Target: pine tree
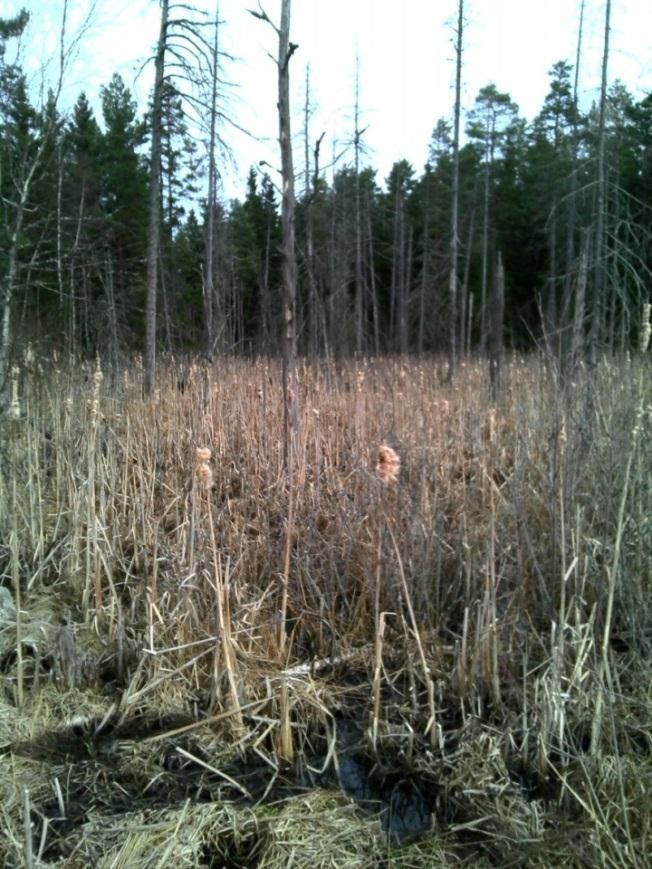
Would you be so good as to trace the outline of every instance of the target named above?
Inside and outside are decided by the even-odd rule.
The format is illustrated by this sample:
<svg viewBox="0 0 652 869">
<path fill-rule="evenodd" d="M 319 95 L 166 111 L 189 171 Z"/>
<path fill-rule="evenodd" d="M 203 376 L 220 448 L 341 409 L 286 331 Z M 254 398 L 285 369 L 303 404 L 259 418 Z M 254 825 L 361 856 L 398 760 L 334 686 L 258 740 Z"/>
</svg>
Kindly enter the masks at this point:
<svg viewBox="0 0 652 869">
<path fill-rule="evenodd" d="M 480 301 L 480 349 L 483 353 L 487 344 L 488 335 L 487 298 L 490 267 L 491 243 L 493 233 L 492 214 L 495 163 L 500 154 L 501 146 L 507 130 L 517 117 L 518 108 L 507 93 L 499 92 L 495 84 L 491 83 L 480 90 L 476 98 L 475 106 L 469 115 L 467 130 L 469 137 L 477 142 L 482 151 L 484 166 L 483 174 L 484 178 L 483 187 L 482 275 Z"/>
<path fill-rule="evenodd" d="M 144 262 L 146 246 L 148 175 L 140 151 L 145 141 L 146 127 L 142 119 L 138 119 L 136 102 L 119 75 L 114 75 L 108 86 L 101 88 L 102 113 L 105 130 L 99 145 L 100 202 L 104 217 L 104 238 L 118 307 L 123 310 L 124 327 L 129 330 L 131 345 L 142 349 L 143 313 L 145 303 L 144 290 Z"/>
</svg>

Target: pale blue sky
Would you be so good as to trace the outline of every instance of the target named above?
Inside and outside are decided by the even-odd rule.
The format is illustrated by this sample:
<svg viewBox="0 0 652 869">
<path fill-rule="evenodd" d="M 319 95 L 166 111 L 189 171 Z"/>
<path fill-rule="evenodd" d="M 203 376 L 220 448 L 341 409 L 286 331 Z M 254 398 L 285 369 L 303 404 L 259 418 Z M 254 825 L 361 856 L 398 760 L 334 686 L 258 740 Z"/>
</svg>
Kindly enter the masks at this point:
<svg viewBox="0 0 652 869">
<path fill-rule="evenodd" d="M 426 159 L 430 135 L 437 119 L 452 112 L 454 68 L 451 25 L 456 16 L 457 0 L 293 0 L 291 39 L 299 45 L 291 66 L 293 101 L 296 169 L 303 165 L 303 144 L 300 140 L 306 64 L 310 62 L 313 98 L 318 106 L 310 126 L 313 140 L 324 130 L 323 161 L 328 161 L 334 138 L 340 142 L 350 138 L 353 122 L 355 55 L 360 56 L 360 94 L 370 162 L 377 168 L 382 181 L 394 160 L 405 157 L 420 171 Z M 580 0 L 466 0 L 463 106 L 470 109 L 480 87 L 493 80 L 500 90 L 508 91 L 526 118 L 535 116 L 548 89 L 547 70 L 559 59 L 575 60 Z M 240 123 L 264 141 L 255 141 L 227 130 L 239 168 L 225 171 L 224 190 L 227 197 L 240 194 L 249 165 L 264 159 L 277 166 L 276 71 L 266 52 L 276 53 L 275 37 L 270 28 L 246 12 L 258 0 L 220 0 L 224 47 L 239 59 L 228 66 L 228 77 L 239 87 L 232 111 Z M 155 0 L 97 0 L 97 12 L 66 78 L 65 101 L 70 103 L 82 88 L 95 102 L 101 84 L 106 84 L 116 70 L 143 100 L 151 81 L 150 69 L 135 77 L 157 38 L 159 5 Z M 612 34 L 610 81 L 618 77 L 638 96 L 652 90 L 652 43 L 648 0 L 612 0 Z M 22 0 L 0 3 L 0 15 L 8 15 L 24 5 L 34 14 L 27 55 L 33 69 L 56 49 L 58 15 L 63 0 Z M 585 105 L 595 97 L 599 86 L 605 0 L 586 0 L 580 94 Z M 90 2 L 69 0 L 71 34 L 90 8 Z M 262 3 L 271 18 L 278 18 L 279 0 Z M 195 5 L 213 14 L 215 0 L 200 0 Z"/>
</svg>

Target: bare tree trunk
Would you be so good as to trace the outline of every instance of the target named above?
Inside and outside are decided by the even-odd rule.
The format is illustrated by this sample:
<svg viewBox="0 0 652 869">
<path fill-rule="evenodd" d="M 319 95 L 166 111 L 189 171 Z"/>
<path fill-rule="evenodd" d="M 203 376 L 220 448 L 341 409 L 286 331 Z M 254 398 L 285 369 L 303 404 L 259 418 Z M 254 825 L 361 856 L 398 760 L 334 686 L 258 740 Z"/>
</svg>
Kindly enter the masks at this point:
<svg viewBox="0 0 652 869">
<path fill-rule="evenodd" d="M 0 344 L 0 395 L 2 395 L 8 386 L 8 372 L 10 352 L 10 345 L 12 338 L 12 324 L 11 319 L 13 302 L 16 289 L 18 244 L 15 232 L 10 242 L 8 267 L 5 287 L 3 289 L 2 312 L 2 328 Z M 22 218 L 18 225 L 22 224 Z"/>
<path fill-rule="evenodd" d="M 212 69 L 210 103 L 210 122 L 209 126 L 207 208 L 206 222 L 204 294 L 205 342 L 206 355 L 211 358 L 216 346 L 214 315 L 220 313 L 215 291 L 215 255 L 217 198 L 216 189 L 217 169 L 216 165 L 218 76 L 219 70 L 219 0 L 217 0 L 215 10 L 214 36 L 211 57 Z"/>
<path fill-rule="evenodd" d="M 402 294 L 401 344 L 401 354 L 407 354 L 409 348 L 410 328 L 409 313 L 411 290 L 412 258 L 413 252 L 413 229 L 410 224 L 408 231 L 408 238 L 407 249 L 404 261 L 402 284 L 403 289 Z"/>
<path fill-rule="evenodd" d="M 309 320 L 310 324 L 309 339 L 309 353 L 314 356 L 319 354 L 321 328 L 320 322 L 323 328 L 323 314 L 318 290 L 315 265 L 313 213 L 313 204 L 318 194 L 319 180 L 319 158 L 321 143 L 326 133 L 322 133 L 315 143 L 313 155 L 314 161 L 314 168 L 312 176 L 312 191 L 308 193 L 306 220 L 307 245 L 306 258 L 306 263 L 309 293 Z M 308 132 L 306 128 L 306 143 L 308 138 Z"/>
<path fill-rule="evenodd" d="M 429 269 L 430 247 L 429 243 L 430 221 L 430 186 L 426 181 L 426 186 L 424 208 L 424 226 L 423 233 L 424 237 L 422 254 L 422 258 L 421 278 L 419 290 L 419 318 L 417 334 L 417 351 L 420 356 L 423 352 L 424 346 L 426 299 L 426 295 L 429 283 Z"/>
<path fill-rule="evenodd" d="M 368 242 L 369 264 L 369 280 L 371 299 L 373 323 L 374 345 L 374 352 L 377 356 L 380 351 L 380 332 L 379 309 L 376 285 L 372 222 L 371 221 L 371 210 L 367 201 L 367 226 Z"/>
<path fill-rule="evenodd" d="M 310 356 L 318 356 L 319 340 L 319 308 L 315 267 L 313 212 L 313 203 L 318 193 L 319 161 L 319 153 L 324 133 L 316 141 L 313 154 L 315 171 L 311 171 L 310 129 L 311 104 L 310 99 L 310 66 L 306 65 L 304 116 L 304 197 L 306 213 L 306 241 L 305 260 L 307 283 L 307 351 Z"/>
<path fill-rule="evenodd" d="M 296 433 L 298 424 L 298 394 L 295 369 L 296 355 L 296 296 L 297 274 L 295 243 L 295 209 L 294 174 L 291 135 L 289 85 L 289 62 L 296 46 L 289 41 L 291 0 L 282 0 L 280 30 L 279 28 L 278 77 L 279 140 L 281 153 L 282 181 L 282 221 L 284 342 L 283 347 L 283 384 L 285 415 L 285 462 L 289 466 L 291 447 L 290 441 L 292 432 Z"/>
<path fill-rule="evenodd" d="M 154 391 L 156 380 L 156 324 L 161 208 L 161 153 L 162 131 L 162 100 L 168 20 L 168 0 L 161 0 L 161 17 L 160 30 L 155 61 L 155 79 L 153 100 L 150 166 L 150 190 L 147 268 L 145 380 L 144 387 L 146 396 Z"/>
<path fill-rule="evenodd" d="M 589 237 L 587 233 L 581 248 L 575 299 L 575 304 L 570 352 L 570 365 L 572 370 L 584 354 L 584 337 L 585 303 L 587 281 Z"/>
<path fill-rule="evenodd" d="M 573 365 L 574 328 L 573 307 L 573 274 L 575 267 L 575 239 L 577 216 L 577 172 L 579 141 L 578 120 L 578 108 L 577 104 L 584 18 L 585 0 L 581 0 L 578 28 L 578 34 L 574 74 L 571 137 L 571 157 L 572 163 L 568 201 L 568 217 L 566 229 L 565 271 L 560 317 L 563 328 L 562 347 L 562 362 L 564 368 L 568 362 Z"/>
<path fill-rule="evenodd" d="M 544 316 L 544 338 L 547 350 L 553 358 L 558 358 L 558 343 L 559 339 L 558 326 L 558 319 L 556 291 L 557 271 L 557 229 L 558 197 L 555 189 L 551 211 L 549 233 L 549 260 L 547 288 Z"/>
<path fill-rule="evenodd" d="M 463 280 L 461 289 L 460 312 L 460 339 L 459 343 L 460 353 L 468 355 L 469 351 L 471 335 L 471 321 L 470 316 L 467 329 L 467 301 L 469 301 L 469 295 L 468 290 L 475 217 L 475 208 L 472 208 L 470 218 L 466 254 L 465 258 Z M 471 308 L 469 304 L 469 313 Z"/>
<path fill-rule="evenodd" d="M 363 328 L 364 316 L 363 271 L 362 242 L 361 208 L 360 173 L 360 160 L 361 138 L 365 130 L 360 130 L 359 119 L 359 59 L 356 58 L 355 98 L 354 119 L 355 128 L 354 133 L 355 167 L 355 301 L 355 348 L 358 355 L 362 354 L 364 347 L 364 332 Z"/>
<path fill-rule="evenodd" d="M 65 333 L 66 311 L 66 307 L 64 303 L 65 294 L 64 289 L 63 252 L 62 234 L 63 224 L 62 196 L 63 188 L 63 164 L 61 144 L 58 145 L 57 152 L 57 217 L 56 240 L 57 256 L 56 254 L 57 278 L 57 285 L 59 297 L 59 307 L 61 318 L 61 327 Z"/>
<path fill-rule="evenodd" d="M 488 275 L 489 245 L 489 210 L 491 167 L 488 152 L 485 156 L 484 189 L 483 218 L 482 253 L 482 260 L 480 314 L 480 353 L 484 354 L 487 342 L 487 297 Z"/>
<path fill-rule="evenodd" d="M 502 256 L 499 252 L 492 294 L 492 317 L 491 340 L 490 373 L 491 390 L 493 402 L 497 400 L 499 390 L 503 348 L 503 326 L 504 310 L 505 280 Z"/>
<path fill-rule="evenodd" d="M 589 346 L 590 361 L 595 364 L 597 357 L 598 345 L 602 337 L 604 316 L 606 276 L 605 210 L 606 206 L 606 164 L 605 160 L 606 142 L 606 114 L 610 28 L 611 0 L 607 0 L 605 12 L 604 41 L 602 64 L 601 89 L 599 113 L 597 178 L 597 188 L 596 203 L 594 279 Z"/>
<path fill-rule="evenodd" d="M 405 239 L 405 213 L 404 200 L 399 181 L 396 188 L 395 202 L 392 268 L 392 280 L 390 290 L 391 315 L 390 322 L 390 344 L 394 350 L 403 353 L 407 351 L 404 345 L 406 310 Z"/>
<path fill-rule="evenodd" d="M 450 324 L 448 377 L 451 381 L 455 374 L 457 359 L 457 324 L 458 302 L 458 283 L 457 266 L 459 242 L 458 231 L 459 185 L 459 142 L 461 91 L 461 83 L 464 0 L 459 0 L 456 47 L 456 74 L 454 120 L 453 137 L 453 171 L 451 197 L 449 307 L 449 320 Z"/>
<path fill-rule="evenodd" d="M 116 375 L 118 365 L 119 351 L 118 326 L 114 287 L 114 274 L 113 265 L 110 253 L 107 251 L 105 266 L 105 288 L 107 300 L 110 338 L 109 347 L 109 354 L 110 369 L 112 377 Z"/>
</svg>

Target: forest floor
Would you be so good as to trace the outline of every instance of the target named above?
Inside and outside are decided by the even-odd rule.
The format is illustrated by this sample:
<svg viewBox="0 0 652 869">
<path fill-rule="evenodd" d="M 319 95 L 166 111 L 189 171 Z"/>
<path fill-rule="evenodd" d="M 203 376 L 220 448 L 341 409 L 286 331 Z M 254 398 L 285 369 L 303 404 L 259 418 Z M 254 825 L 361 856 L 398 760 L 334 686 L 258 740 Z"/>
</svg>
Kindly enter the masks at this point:
<svg viewBox="0 0 652 869">
<path fill-rule="evenodd" d="M 467 359 L 450 385 L 440 360 L 392 358 L 341 363 L 304 363 L 299 368 L 299 425 L 290 433 L 291 474 L 284 467 L 284 413 L 278 365 L 271 361 L 166 362 L 159 371 L 159 389 L 144 401 L 139 363 L 111 376 L 92 366 L 29 358 L 13 370 L 14 400 L 0 430 L 0 865 L 88 867 L 484 867 L 646 867 L 652 848 L 652 377 L 648 359 L 610 359 L 564 376 L 541 357 L 515 357 L 506 362 L 497 399 L 492 401 L 485 363 Z"/>
</svg>

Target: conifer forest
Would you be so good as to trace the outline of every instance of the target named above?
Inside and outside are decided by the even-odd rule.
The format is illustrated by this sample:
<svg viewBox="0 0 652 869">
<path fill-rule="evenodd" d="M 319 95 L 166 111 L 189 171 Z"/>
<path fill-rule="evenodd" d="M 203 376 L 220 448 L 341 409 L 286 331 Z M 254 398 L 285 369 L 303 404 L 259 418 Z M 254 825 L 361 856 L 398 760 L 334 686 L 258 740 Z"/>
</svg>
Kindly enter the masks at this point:
<svg viewBox="0 0 652 869">
<path fill-rule="evenodd" d="M 230 22 L 193 4 L 159 0 L 157 42 L 142 49 L 152 85 L 144 105 L 127 77 L 111 72 L 97 93 L 68 86 L 70 60 L 86 36 L 67 27 L 72 0 L 63 0 L 57 48 L 38 89 L 28 48 L 39 15 L 8 2 L 0 13 L 0 825 L 0 865 L 10 867 L 342 867 L 647 867 L 652 849 L 652 69 L 643 93 L 610 75 L 615 0 L 577 0 L 577 52 L 570 58 L 550 57 L 547 93 L 533 118 L 490 78 L 467 106 L 462 95 L 471 0 L 449 0 L 451 107 L 433 123 L 425 166 L 397 157 L 385 178 L 374 167 L 356 73 L 345 140 L 316 126 L 308 63 L 293 40 L 291 0 L 242 4 L 251 28 L 268 36 L 275 89 L 275 166 L 263 159 L 244 169 L 239 195 L 226 198 L 223 181 L 234 165 L 228 132 L 240 123 L 228 95 L 239 75 L 221 40 Z M 589 6 L 601 21 L 602 59 L 590 102 L 579 92 L 584 17 Z"/>
</svg>

